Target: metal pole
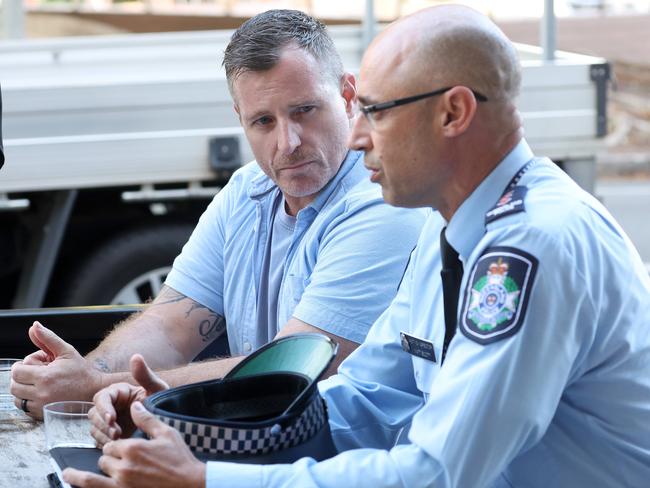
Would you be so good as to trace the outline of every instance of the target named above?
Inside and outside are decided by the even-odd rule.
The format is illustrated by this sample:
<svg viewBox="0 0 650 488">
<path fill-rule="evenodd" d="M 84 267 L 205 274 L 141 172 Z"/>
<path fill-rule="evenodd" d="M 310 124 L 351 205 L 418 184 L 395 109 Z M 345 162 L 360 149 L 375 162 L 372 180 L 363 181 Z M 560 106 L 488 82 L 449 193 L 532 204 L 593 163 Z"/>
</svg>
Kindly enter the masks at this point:
<svg viewBox="0 0 650 488">
<path fill-rule="evenodd" d="M 556 22 L 554 10 L 554 0 L 545 0 L 544 5 L 544 13 L 541 24 L 541 45 L 543 49 L 543 60 L 550 61 L 555 59 L 556 41 Z"/>
<path fill-rule="evenodd" d="M 22 0 L 2 0 L 2 29 L 3 37 L 8 38 L 20 38 L 24 37 L 24 14 Z"/>
<path fill-rule="evenodd" d="M 374 0 L 366 0 L 365 14 L 362 20 L 363 40 L 363 46 L 365 50 L 371 42 L 375 36 L 376 22 L 374 11 Z"/>
</svg>

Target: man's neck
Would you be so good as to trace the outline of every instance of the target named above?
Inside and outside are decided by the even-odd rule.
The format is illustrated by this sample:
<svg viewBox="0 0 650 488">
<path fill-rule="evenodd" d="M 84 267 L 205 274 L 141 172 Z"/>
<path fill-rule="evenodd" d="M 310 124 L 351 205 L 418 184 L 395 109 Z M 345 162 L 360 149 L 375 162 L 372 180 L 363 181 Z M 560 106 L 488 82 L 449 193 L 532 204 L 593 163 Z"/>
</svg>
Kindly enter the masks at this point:
<svg viewBox="0 0 650 488">
<path fill-rule="evenodd" d="M 306 207 L 313 202 L 320 193 L 320 190 L 319 192 L 303 197 L 295 197 L 289 196 L 283 193 L 284 199 L 285 210 L 288 215 L 295 217 L 299 211 Z"/>
<path fill-rule="evenodd" d="M 520 131 L 516 131 L 503 139 L 502 143 L 494 147 L 494 150 L 488 152 L 480 157 L 475 156 L 471 158 L 466 159 L 467 163 L 458 165 L 456 173 L 450 180 L 447 193 L 448 197 L 438 209 L 447 222 L 449 222 L 457 210 L 462 204 L 513 149 L 519 142 L 522 136 Z"/>
</svg>

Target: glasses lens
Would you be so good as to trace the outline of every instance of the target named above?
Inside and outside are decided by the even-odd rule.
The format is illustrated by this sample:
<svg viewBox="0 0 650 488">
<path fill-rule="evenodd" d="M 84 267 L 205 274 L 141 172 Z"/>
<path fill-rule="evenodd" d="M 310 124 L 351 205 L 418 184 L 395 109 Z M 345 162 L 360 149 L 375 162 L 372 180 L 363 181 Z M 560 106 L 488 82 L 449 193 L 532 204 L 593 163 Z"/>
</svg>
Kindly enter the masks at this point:
<svg viewBox="0 0 650 488">
<path fill-rule="evenodd" d="M 226 378 L 238 378 L 256 374 L 272 372 L 292 372 L 304 374 L 313 381 L 320 376 L 335 354 L 335 344 L 325 337 L 316 335 L 301 335 L 281 339 L 267 348 L 255 353 L 242 363 L 239 368 L 235 368 Z"/>
<path fill-rule="evenodd" d="M 374 122 L 373 120 L 372 113 L 364 112 L 362 109 L 363 105 L 357 100 L 355 100 L 353 107 L 353 112 L 356 118 L 361 117 L 363 117 L 372 127 Z"/>
</svg>

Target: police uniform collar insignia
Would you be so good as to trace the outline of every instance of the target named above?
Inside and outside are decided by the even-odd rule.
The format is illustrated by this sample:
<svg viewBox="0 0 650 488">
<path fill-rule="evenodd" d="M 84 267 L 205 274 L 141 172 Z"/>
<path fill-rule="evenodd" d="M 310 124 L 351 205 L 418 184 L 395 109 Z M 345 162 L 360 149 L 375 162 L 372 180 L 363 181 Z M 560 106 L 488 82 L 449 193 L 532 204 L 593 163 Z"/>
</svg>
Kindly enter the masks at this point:
<svg viewBox="0 0 650 488">
<path fill-rule="evenodd" d="M 485 221 L 486 225 L 491 222 L 500 218 L 516 213 L 525 211 L 524 199 L 527 192 L 527 186 L 515 186 L 503 194 L 494 207 L 487 212 L 485 216 Z"/>
<path fill-rule="evenodd" d="M 477 261 L 472 270 L 467 284 L 459 326 L 463 334 L 470 339 L 481 344 L 488 344 L 513 335 L 519 330 L 524 319 L 528 302 L 538 263 L 537 259 L 531 255 L 518 249 L 507 247 L 492 247 L 487 249 Z"/>
</svg>

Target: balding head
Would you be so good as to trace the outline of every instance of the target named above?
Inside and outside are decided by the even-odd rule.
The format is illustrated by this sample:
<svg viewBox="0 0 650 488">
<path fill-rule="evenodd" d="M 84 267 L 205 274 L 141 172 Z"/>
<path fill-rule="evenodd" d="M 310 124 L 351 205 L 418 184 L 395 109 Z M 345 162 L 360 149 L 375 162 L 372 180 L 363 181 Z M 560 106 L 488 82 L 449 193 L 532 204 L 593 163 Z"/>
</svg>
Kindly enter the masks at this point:
<svg viewBox="0 0 650 488">
<path fill-rule="evenodd" d="M 520 85 L 520 67 L 514 47 L 501 31 L 485 16 L 467 7 L 446 5 L 421 10 L 390 25 L 368 48 L 361 63 L 358 97 L 366 116 L 355 124 L 350 144 L 352 148 L 365 151 L 365 164 L 375 172 L 374 180 L 381 182 L 385 201 L 405 207 L 431 206 L 438 209 L 447 220 L 464 200 L 516 145 L 522 136 L 521 119 L 515 105 Z"/>
<path fill-rule="evenodd" d="M 486 17 L 470 8 L 458 5 L 443 5 L 419 11 L 394 23 L 373 42 L 372 49 L 374 55 L 384 57 L 383 62 L 390 64 L 393 69 L 403 72 L 410 85 L 417 85 L 426 91 L 437 87 L 463 85 L 483 94 L 492 101 L 514 102 L 519 92 L 521 76 L 518 58 L 514 47 L 501 30 Z"/>
</svg>

